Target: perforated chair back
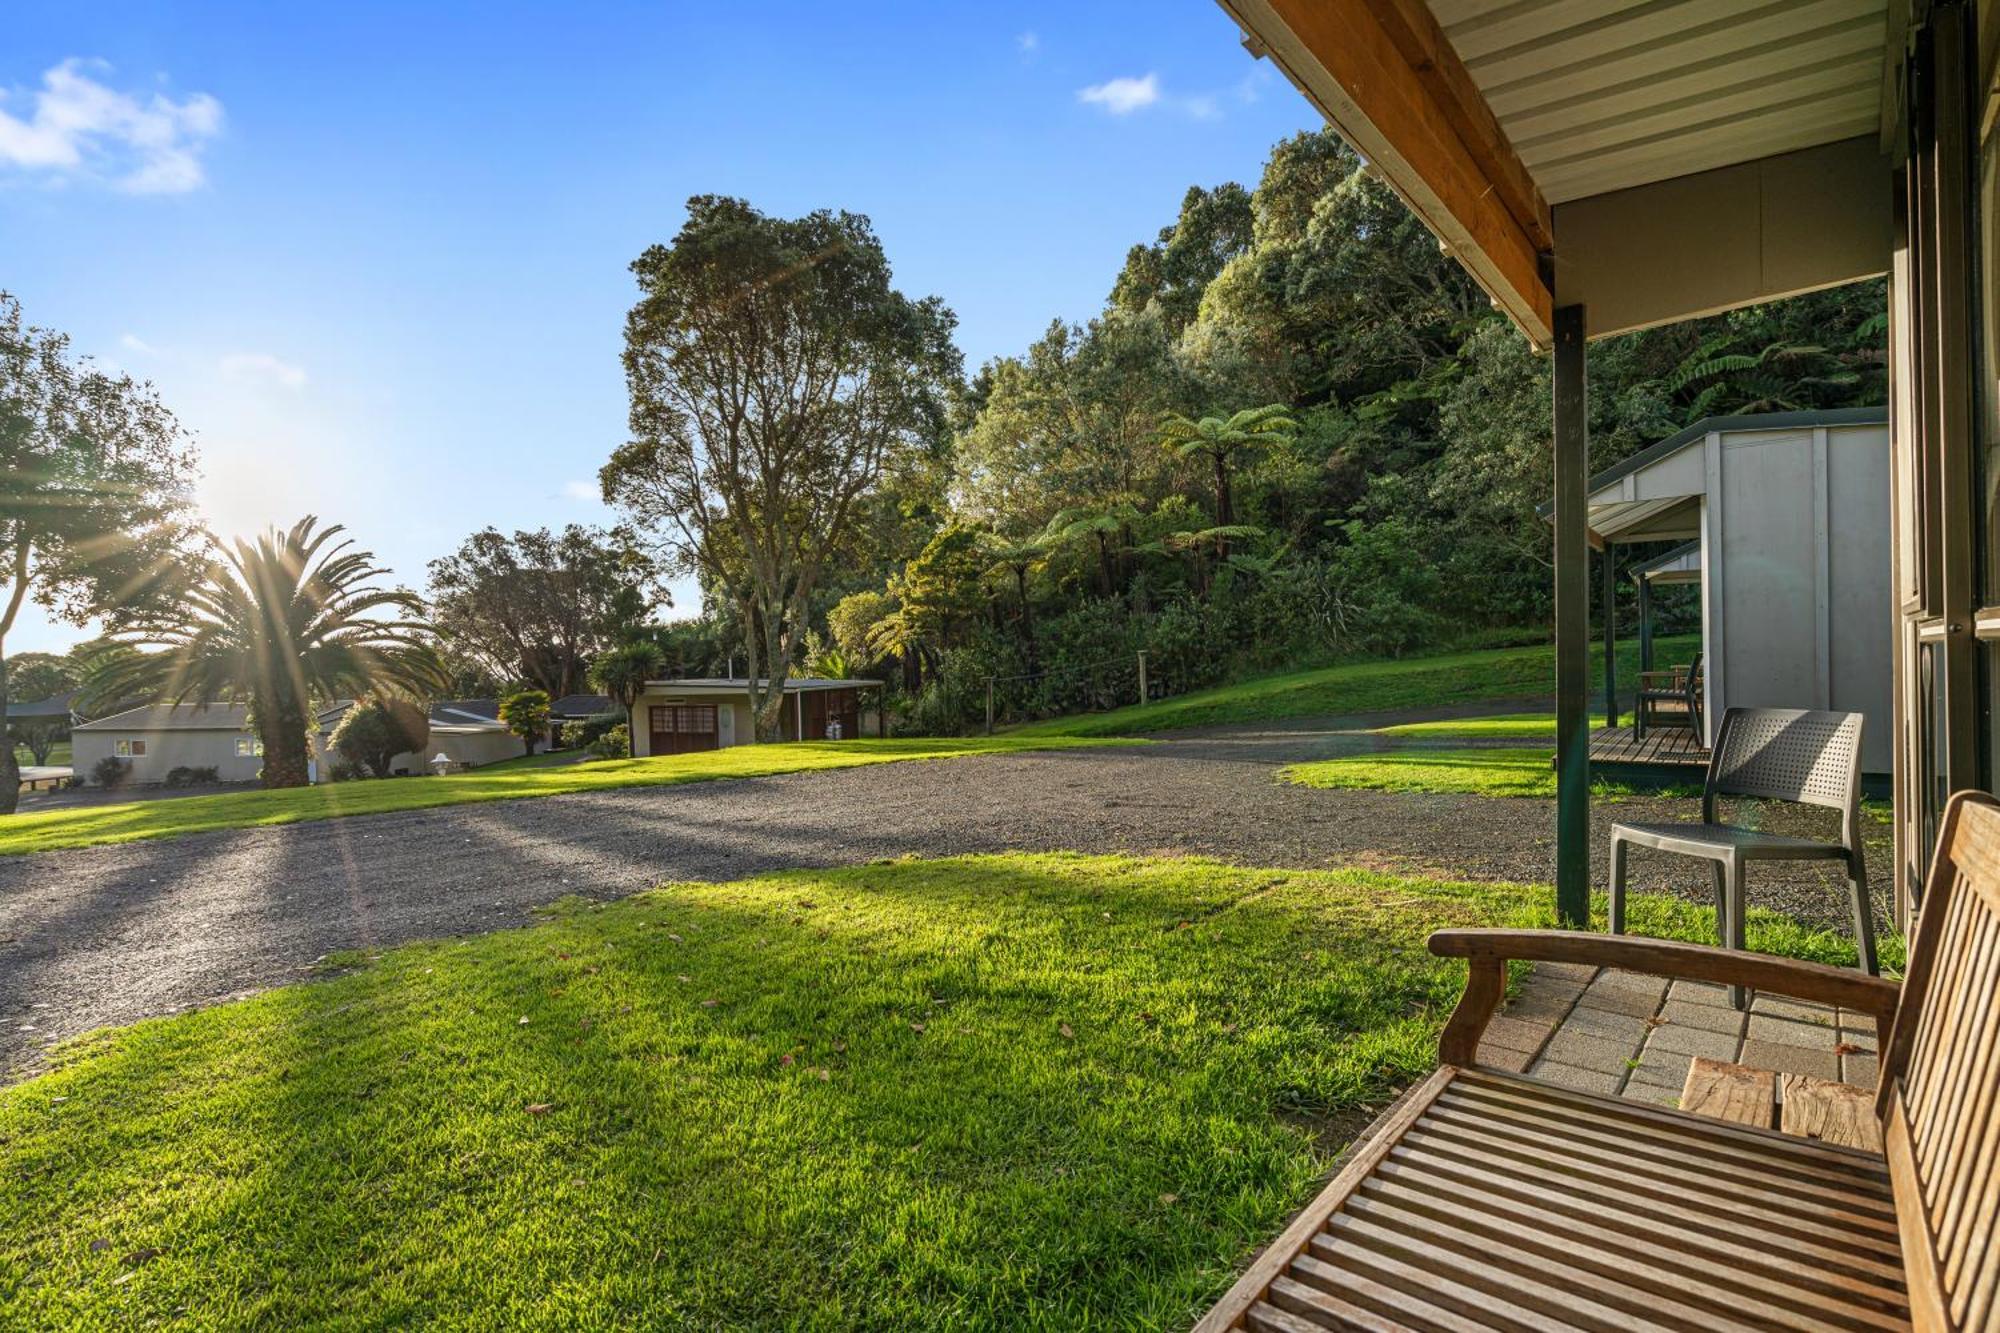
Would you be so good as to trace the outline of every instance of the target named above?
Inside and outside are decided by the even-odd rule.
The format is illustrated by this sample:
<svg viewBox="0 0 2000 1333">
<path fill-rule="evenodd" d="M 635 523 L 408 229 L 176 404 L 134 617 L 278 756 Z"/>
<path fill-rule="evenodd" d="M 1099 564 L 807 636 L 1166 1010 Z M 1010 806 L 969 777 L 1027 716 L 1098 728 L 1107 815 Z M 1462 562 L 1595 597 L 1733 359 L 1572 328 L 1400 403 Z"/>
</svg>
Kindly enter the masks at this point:
<svg viewBox="0 0 2000 1333">
<path fill-rule="evenodd" d="M 1780 799 L 1849 811 L 1858 803 L 1863 714 L 1833 711 L 1731 708 L 1725 714 L 1709 768 L 1706 795 Z"/>
</svg>

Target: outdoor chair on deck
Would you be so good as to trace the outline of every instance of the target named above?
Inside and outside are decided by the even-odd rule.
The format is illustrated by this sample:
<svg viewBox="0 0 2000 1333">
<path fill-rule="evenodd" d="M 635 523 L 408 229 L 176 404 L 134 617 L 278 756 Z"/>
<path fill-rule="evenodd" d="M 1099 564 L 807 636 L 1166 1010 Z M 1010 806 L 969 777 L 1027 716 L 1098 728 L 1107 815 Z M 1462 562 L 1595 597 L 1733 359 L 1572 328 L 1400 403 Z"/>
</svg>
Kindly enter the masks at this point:
<svg viewBox="0 0 2000 1333">
<path fill-rule="evenodd" d="M 1844 866 L 1849 887 L 1860 966 L 1872 976 L 1877 970 L 1872 914 L 1859 829 L 1862 714 L 1846 712 L 1739 708 L 1727 710 L 1706 774 L 1700 823 L 1613 824 L 1610 837 L 1610 933 L 1624 933 L 1627 854 L 1632 844 L 1709 861 L 1714 878 L 1720 943 L 1738 950 L 1745 948 L 1746 872 L 1749 861 L 1837 860 Z M 1717 822 L 1715 801 L 1722 796 L 1777 799 L 1836 809 L 1842 812 L 1841 840 L 1827 843 Z M 1734 987 L 1730 998 L 1740 1010 L 1745 1003 L 1742 987 Z"/>
<path fill-rule="evenodd" d="M 1702 726 L 1702 654 L 1697 653 L 1689 664 L 1661 670 L 1639 672 L 1639 687 L 1633 712 L 1635 738 L 1643 742 L 1649 725 L 1691 729 L 1699 737 Z"/>
</svg>

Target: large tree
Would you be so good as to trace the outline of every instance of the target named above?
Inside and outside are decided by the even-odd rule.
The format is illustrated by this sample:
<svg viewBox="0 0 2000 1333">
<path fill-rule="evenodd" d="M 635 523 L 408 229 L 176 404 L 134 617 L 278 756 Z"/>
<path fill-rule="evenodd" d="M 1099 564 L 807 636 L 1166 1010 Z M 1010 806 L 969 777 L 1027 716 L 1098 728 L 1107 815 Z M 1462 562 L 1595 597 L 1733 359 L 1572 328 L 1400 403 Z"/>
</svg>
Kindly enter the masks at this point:
<svg viewBox="0 0 2000 1333">
<path fill-rule="evenodd" d="M 605 497 L 662 540 L 677 564 L 732 600 L 745 630 L 746 665 L 758 737 L 773 740 L 779 733 L 783 683 L 799 659 L 815 594 L 850 535 L 865 497 L 899 456 L 923 452 L 948 426 L 948 389 L 960 374 L 951 314 L 936 297 L 912 301 L 893 287 L 889 263 L 865 216 L 820 210 L 798 219 L 769 218 L 741 200 L 700 195 L 689 201 L 687 221 L 670 245 L 650 247 L 632 266 L 642 294 L 627 318 L 625 357 L 633 435 L 601 471 Z"/>
<path fill-rule="evenodd" d="M 185 516 L 194 463 L 185 435 L 149 385 L 97 370 L 71 354 L 66 336 L 25 324 L 16 299 L 0 294 L 0 488 L 0 717 L 10 695 L 4 643 L 25 604 L 32 601 L 57 618 L 81 624 L 96 614 L 114 618 L 141 602 L 186 538 Z M 0 813 L 12 813 L 18 800 L 18 766 L 12 745 L 0 746 Z"/>
<path fill-rule="evenodd" d="M 628 527 L 600 529 L 571 524 L 558 534 L 546 529 L 505 535 L 491 527 L 471 535 L 454 554 L 430 562 L 429 585 L 432 621 L 449 645 L 449 657 L 460 659 L 503 681 L 523 680 L 557 698 L 578 691 L 591 658 L 615 645 L 665 599 L 657 581 L 658 567 Z"/>
<path fill-rule="evenodd" d="M 304 786 L 308 781 L 308 735 L 315 709 L 336 699 L 373 693 L 420 694 L 436 688 L 443 675 L 415 594 L 373 582 L 387 572 L 373 564 L 373 555 L 339 539 L 340 525 L 321 528 L 310 515 L 287 530 L 272 529 L 253 542 L 240 539 L 227 547 L 217 540 L 163 605 L 135 616 L 119 638 L 148 652 L 109 660 L 95 684 L 104 693 L 143 693 L 166 702 L 244 703 L 263 749 L 265 787 Z"/>
</svg>

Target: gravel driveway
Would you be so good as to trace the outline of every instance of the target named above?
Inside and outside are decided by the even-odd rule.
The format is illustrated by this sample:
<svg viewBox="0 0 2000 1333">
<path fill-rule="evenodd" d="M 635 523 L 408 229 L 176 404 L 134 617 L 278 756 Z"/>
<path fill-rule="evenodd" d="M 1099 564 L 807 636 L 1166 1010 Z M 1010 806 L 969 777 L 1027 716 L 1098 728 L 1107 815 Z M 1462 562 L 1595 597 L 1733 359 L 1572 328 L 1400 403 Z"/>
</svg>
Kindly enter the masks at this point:
<svg viewBox="0 0 2000 1333">
<path fill-rule="evenodd" d="M 1551 801 L 1314 790 L 1274 781 L 1277 767 L 1370 745 L 1353 720 L 1184 735 L 1148 746 L 999 755 L 469 805 L 0 859 L 0 1072 L 31 1073 L 48 1041 L 301 978 L 324 953 L 522 925 L 534 907 L 571 893 L 611 898 L 671 879 L 726 880 L 778 868 L 822 866 L 896 856 L 1023 850 L 1201 854 L 1253 865 L 1356 865 L 1453 877 L 1546 881 L 1553 875 Z M 1834 886 L 1807 869 L 1798 881 L 1752 876 L 1752 898 L 1837 925 L 1845 919 Z M 1698 898 L 1706 892 L 1703 872 L 1633 855 L 1635 887 L 1677 887 Z M 1643 799 L 1597 809 L 1596 848 L 1609 819 L 1693 818 L 1693 801 Z"/>
</svg>

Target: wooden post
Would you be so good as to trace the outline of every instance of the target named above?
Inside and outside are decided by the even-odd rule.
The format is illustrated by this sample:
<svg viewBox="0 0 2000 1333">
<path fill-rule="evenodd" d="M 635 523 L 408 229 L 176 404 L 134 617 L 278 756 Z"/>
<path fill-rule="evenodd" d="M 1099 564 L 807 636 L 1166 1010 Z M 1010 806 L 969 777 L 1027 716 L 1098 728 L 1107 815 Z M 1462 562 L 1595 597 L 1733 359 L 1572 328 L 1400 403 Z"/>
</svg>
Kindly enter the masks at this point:
<svg viewBox="0 0 2000 1333">
<path fill-rule="evenodd" d="M 1556 848 L 1556 909 L 1562 925 L 1580 928 L 1588 923 L 1589 893 L 1588 639 L 1589 621 L 1589 555 L 1586 506 L 1587 462 L 1585 311 L 1579 304 L 1555 310 L 1553 387 L 1554 563 L 1558 802 Z"/>
<path fill-rule="evenodd" d="M 1137 655 L 1137 671 L 1139 702 L 1142 706 L 1149 701 L 1147 664 L 1147 653 L 1141 650 Z"/>
<path fill-rule="evenodd" d="M 1639 644 L 1639 668 L 1642 673 L 1653 670 L 1653 616 L 1651 586 L 1653 580 L 1642 576 L 1638 582 Z"/>
<path fill-rule="evenodd" d="M 796 740 L 803 742 L 803 691 L 795 691 L 793 695 L 794 704 Z"/>
<path fill-rule="evenodd" d="M 993 677 L 989 676 L 986 685 L 986 711 L 985 734 L 992 735 L 995 727 L 995 682 Z"/>
<path fill-rule="evenodd" d="M 1604 668 L 1605 713 L 1607 726 L 1615 728 L 1620 724 L 1616 688 L 1616 641 L 1615 618 L 1616 596 L 1616 568 L 1615 547 L 1607 543 L 1602 552 L 1602 621 Z"/>
</svg>

